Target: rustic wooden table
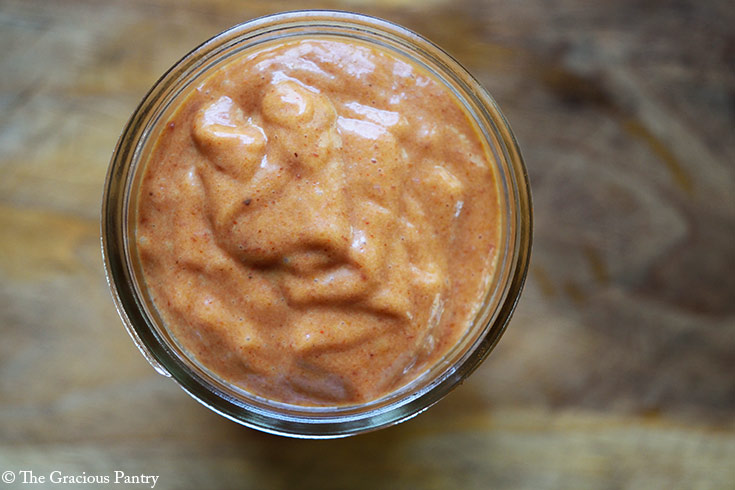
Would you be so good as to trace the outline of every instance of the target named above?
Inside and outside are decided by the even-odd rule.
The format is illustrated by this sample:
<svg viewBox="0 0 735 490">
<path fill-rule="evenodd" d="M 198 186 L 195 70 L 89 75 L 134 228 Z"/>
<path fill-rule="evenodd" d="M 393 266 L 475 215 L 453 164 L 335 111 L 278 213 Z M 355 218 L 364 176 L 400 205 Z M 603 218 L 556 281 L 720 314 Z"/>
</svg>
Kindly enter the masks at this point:
<svg viewBox="0 0 735 490">
<path fill-rule="evenodd" d="M 22 483 L 23 470 L 36 476 L 65 475 L 158 475 L 157 488 L 735 488 L 735 38 L 732 2 L 557 1 L 406 0 L 315 2 L 309 5 L 367 12 L 404 24 L 442 45 L 471 70 L 496 98 L 517 133 L 531 177 L 535 207 L 535 247 L 526 291 L 507 333 L 485 364 L 462 386 L 425 414 L 394 428 L 339 441 L 301 441 L 265 435 L 227 421 L 197 404 L 171 381 L 155 374 L 136 350 L 117 317 L 104 280 L 99 249 L 99 213 L 104 173 L 118 134 L 141 97 L 162 72 L 195 45 L 234 23 L 295 6 L 287 1 L 90 1 L 0 0 L 0 472 L 13 471 L 17 480 L 0 488 L 36 488 Z"/>
</svg>

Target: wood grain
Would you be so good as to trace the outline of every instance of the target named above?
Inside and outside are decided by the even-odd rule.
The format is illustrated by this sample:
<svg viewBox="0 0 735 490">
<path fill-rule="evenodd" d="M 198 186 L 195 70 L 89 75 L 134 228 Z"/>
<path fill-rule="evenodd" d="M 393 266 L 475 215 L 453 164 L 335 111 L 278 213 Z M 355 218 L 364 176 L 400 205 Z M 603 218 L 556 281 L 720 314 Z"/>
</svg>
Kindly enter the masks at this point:
<svg viewBox="0 0 735 490">
<path fill-rule="evenodd" d="M 299 441 L 265 435 L 237 426 L 199 406 L 171 381 L 155 374 L 128 339 L 109 298 L 99 254 L 99 207 L 106 166 L 121 128 L 153 81 L 192 47 L 234 23 L 294 6 L 286 1 L 70 1 L 0 0 L 0 403 L 0 471 L 30 469 L 39 474 L 112 474 L 115 470 L 161 475 L 156 488 L 735 488 L 735 144 L 735 12 L 729 2 L 570 1 L 530 2 L 411 0 L 316 2 L 312 6 L 358 10 L 402 23 L 442 45 L 474 73 L 496 98 L 517 134 L 531 177 L 535 210 L 535 245 L 526 291 L 507 333 L 489 359 L 466 383 L 429 411 L 400 426 L 340 441 Z"/>
</svg>

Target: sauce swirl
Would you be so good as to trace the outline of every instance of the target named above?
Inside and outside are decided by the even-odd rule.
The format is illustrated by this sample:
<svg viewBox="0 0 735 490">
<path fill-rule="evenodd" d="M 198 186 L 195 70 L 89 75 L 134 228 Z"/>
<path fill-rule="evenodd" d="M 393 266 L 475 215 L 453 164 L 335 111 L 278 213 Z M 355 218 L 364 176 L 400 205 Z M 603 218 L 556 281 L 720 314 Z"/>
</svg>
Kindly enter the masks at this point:
<svg viewBox="0 0 735 490">
<path fill-rule="evenodd" d="M 477 126 L 450 90 L 426 71 L 393 52 L 354 41 L 312 38 L 275 43 L 242 54 L 218 69 L 184 97 L 162 131 L 144 170 L 136 216 L 136 246 L 148 292 L 171 334 L 197 362 L 227 382 L 264 398 L 300 405 L 346 405 L 372 401 L 411 381 L 443 356 L 466 333 L 484 297 L 488 277 L 493 274 L 500 221 L 497 187 L 491 155 L 482 143 Z"/>
</svg>

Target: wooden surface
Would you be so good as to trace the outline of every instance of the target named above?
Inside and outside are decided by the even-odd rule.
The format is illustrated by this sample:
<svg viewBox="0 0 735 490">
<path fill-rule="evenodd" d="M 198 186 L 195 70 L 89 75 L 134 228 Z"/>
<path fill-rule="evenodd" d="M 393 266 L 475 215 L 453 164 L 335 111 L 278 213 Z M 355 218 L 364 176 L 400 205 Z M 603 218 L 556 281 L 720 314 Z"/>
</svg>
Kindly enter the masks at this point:
<svg viewBox="0 0 735 490">
<path fill-rule="evenodd" d="M 735 9 L 730 1 L 429 1 L 392 0 L 315 3 L 308 5 L 358 10 L 402 23 L 442 45 L 471 70 L 496 98 L 516 132 L 530 172 L 535 204 L 535 242 L 528 284 L 510 328 L 485 364 L 463 385 L 430 411 L 397 427 L 340 441 L 297 441 L 263 434 L 237 426 L 200 406 L 170 380 L 156 375 L 137 351 L 118 320 L 104 280 L 99 249 L 99 209 L 105 170 L 119 132 L 143 94 L 163 71 L 195 45 L 232 24 L 266 13 L 294 8 L 294 2 L 174 1 L 2 1 L 0 10 L 0 472 L 32 470 L 37 474 L 113 475 L 115 470 L 161 476 L 155 488 L 713 488 L 735 488 L 735 33 Z M 0 488 L 37 488 L 15 483 Z"/>
</svg>

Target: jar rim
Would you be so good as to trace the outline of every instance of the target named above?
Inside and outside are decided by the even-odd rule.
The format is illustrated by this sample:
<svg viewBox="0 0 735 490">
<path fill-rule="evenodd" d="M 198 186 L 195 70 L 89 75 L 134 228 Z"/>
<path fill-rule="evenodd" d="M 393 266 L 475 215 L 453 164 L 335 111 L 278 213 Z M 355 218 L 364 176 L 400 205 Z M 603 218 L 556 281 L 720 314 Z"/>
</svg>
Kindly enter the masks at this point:
<svg viewBox="0 0 735 490">
<path fill-rule="evenodd" d="M 135 344 L 151 365 L 160 373 L 174 378 L 183 389 L 199 402 L 216 412 L 243 425 L 267 432 L 295 437 L 318 438 L 336 438 L 369 431 L 399 423 L 425 410 L 442 398 L 479 366 L 501 337 L 517 304 L 526 276 L 531 249 L 532 209 L 528 177 L 517 143 L 508 123 L 492 97 L 458 62 L 439 47 L 416 33 L 389 21 L 361 14 L 330 10 L 309 10 L 287 12 L 265 16 L 234 26 L 199 45 L 171 67 L 154 85 L 138 106 L 123 130 L 113 154 L 107 174 L 102 202 L 101 243 L 106 278 L 117 310 Z M 415 384 L 414 380 L 382 398 L 362 405 L 343 408 L 302 407 L 269 402 L 269 407 L 258 406 L 256 397 L 246 402 L 197 373 L 191 371 L 155 329 L 134 277 L 127 231 L 129 227 L 128 210 L 135 166 L 139 163 L 142 143 L 149 135 L 167 105 L 175 101 L 180 93 L 202 74 L 208 73 L 207 62 L 219 62 L 217 56 L 239 45 L 238 53 L 252 47 L 254 42 L 268 40 L 268 36 L 282 35 L 290 30 L 295 35 L 313 36 L 317 31 L 343 35 L 349 32 L 367 42 L 373 39 L 419 53 L 462 90 L 480 114 L 473 114 L 476 123 L 482 127 L 484 137 L 493 148 L 495 165 L 505 164 L 510 215 L 506 218 L 513 229 L 507 236 L 510 245 L 510 255 L 504 256 L 508 266 L 494 311 L 482 313 L 486 316 L 483 332 L 457 361 L 416 391 L 405 390 Z M 280 405 L 288 406 L 289 411 L 273 410 Z M 380 405 L 366 411 L 359 408 L 371 405 Z"/>
</svg>

